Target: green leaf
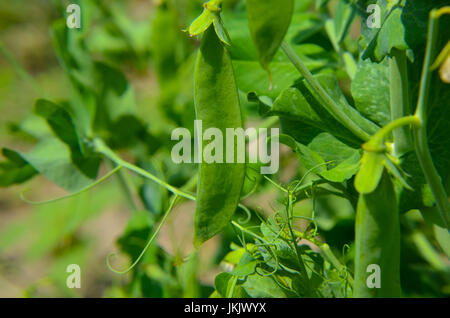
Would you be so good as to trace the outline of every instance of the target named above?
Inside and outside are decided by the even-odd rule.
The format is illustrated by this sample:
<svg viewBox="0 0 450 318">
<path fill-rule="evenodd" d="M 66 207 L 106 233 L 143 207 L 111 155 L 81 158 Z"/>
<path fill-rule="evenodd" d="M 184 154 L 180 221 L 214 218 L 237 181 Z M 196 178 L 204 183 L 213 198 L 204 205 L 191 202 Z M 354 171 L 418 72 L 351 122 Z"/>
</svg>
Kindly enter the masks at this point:
<svg viewBox="0 0 450 318">
<path fill-rule="evenodd" d="M 233 275 L 238 276 L 247 276 L 252 274 L 255 273 L 256 267 L 258 262 L 249 254 L 248 253 L 244 253 L 242 257 L 240 259 L 237 265 L 232 272 Z"/>
<path fill-rule="evenodd" d="M 7 160 L 0 162 L 0 187 L 7 187 L 15 184 L 19 184 L 24 182 L 28 180 L 34 176 L 38 172 L 21 157 L 19 153 L 7 148 L 3 148 L 2 151 L 3 155 Z"/>
<path fill-rule="evenodd" d="M 249 297 L 241 286 L 241 284 L 237 282 L 237 277 L 229 273 L 224 272 L 217 275 L 215 279 L 215 287 L 220 296 L 224 298 L 232 297 L 233 298 L 247 298 Z"/>
<path fill-rule="evenodd" d="M 322 131 L 326 131 L 347 144 L 353 146 L 360 146 L 360 141 L 348 129 L 343 126 L 328 113 L 321 104 L 320 100 L 306 82 L 303 80 L 294 87 L 289 88 L 283 91 L 281 95 L 276 99 L 272 108 L 268 111 L 266 115 L 277 115 L 290 121 L 296 122 L 298 127 L 302 130 L 304 126 L 311 126 L 318 129 L 314 132 Z M 372 134 L 378 130 L 378 126 L 364 117 L 355 109 L 349 105 L 342 92 L 335 77 L 330 75 L 316 75 L 319 82 L 333 99 L 340 105 L 347 116 L 368 133 Z M 303 139 L 299 142 L 305 143 Z M 292 135 L 292 132 L 285 132 Z"/>
<path fill-rule="evenodd" d="M 237 83 L 240 90 L 247 94 L 253 92 L 260 96 L 267 96 L 274 99 L 285 89 L 294 84 L 301 76 L 284 53 L 280 50 L 276 53 L 270 65 L 270 70 L 272 77 L 272 88 L 270 89 L 270 80 L 267 75 L 267 71 L 262 68 L 259 62 L 258 54 L 251 37 L 248 27 L 248 23 L 246 17 L 236 16 L 229 17 L 225 15 L 227 25 L 227 29 L 233 41 L 233 45 L 229 49 L 233 62 Z M 306 43 L 292 46 L 296 52 L 302 59 L 308 68 L 314 73 L 323 72 L 332 72 L 336 65 L 338 56 L 333 52 L 324 48 L 317 44 Z M 288 32 L 292 32 L 291 37 L 298 37 L 297 33 L 301 34 L 302 28 L 309 28 L 311 23 L 315 25 L 319 22 L 317 17 L 310 18 L 304 14 L 300 14 L 299 25 L 292 25 Z M 313 22 L 309 22 L 312 18 Z"/>
<path fill-rule="evenodd" d="M 97 159 L 85 160 L 74 162 L 72 156 L 70 149 L 67 145 L 56 138 L 51 138 L 40 141 L 32 151 L 26 154 L 22 153 L 21 156 L 33 167 L 41 174 L 45 176 L 59 186 L 70 192 L 76 192 L 86 187 L 95 181 L 98 172 L 99 162 Z"/>
<path fill-rule="evenodd" d="M 150 216 L 147 211 L 140 211 L 135 213 L 131 219 L 128 222 L 124 231 L 121 236 L 117 241 L 117 243 L 123 253 L 125 253 L 131 257 L 132 261 L 136 260 L 141 253 L 147 242 L 151 228 L 152 224 Z M 153 253 L 146 253 L 147 256 Z"/>
<path fill-rule="evenodd" d="M 355 103 L 355 107 L 366 117 L 378 124 L 378 125 L 383 126 L 390 122 L 390 85 L 389 64 L 387 58 L 380 63 L 374 63 L 369 60 L 360 61 L 355 77 L 351 84 L 351 92 Z"/>
<path fill-rule="evenodd" d="M 263 1 L 257 0 L 246 0 L 249 25 L 252 37 L 257 49 L 260 63 L 263 68 L 268 70 L 268 66 L 278 50 L 285 36 L 290 24 L 292 18 L 294 7 L 294 0 L 267 0 Z"/>
<path fill-rule="evenodd" d="M 429 13 L 431 9 L 446 5 L 449 2 L 445 0 L 395 0 L 390 1 L 384 0 L 365 0 L 358 3 L 359 10 L 362 14 L 361 24 L 362 36 L 361 44 L 364 49 L 362 59 L 371 58 L 377 61 L 381 61 L 386 55 L 390 55 L 393 48 L 401 50 L 408 50 L 408 55 L 412 61 L 415 57 L 415 50 L 423 50 L 423 44 L 426 37 Z M 366 10 L 367 6 L 372 3 L 376 3 L 381 9 L 381 29 L 369 28 L 366 22 L 369 15 Z"/>
<path fill-rule="evenodd" d="M 306 169 L 311 171 L 332 182 L 342 182 L 351 178 L 359 170 L 359 162 L 361 158 L 360 150 L 352 148 L 344 144 L 328 133 L 321 133 L 314 138 L 307 146 L 298 143 L 292 138 L 286 135 L 282 138 L 280 138 L 280 142 L 287 144 L 292 149 L 297 152 L 300 161 Z"/>
<path fill-rule="evenodd" d="M 272 276 L 263 276 L 256 274 L 248 276 L 245 282 L 242 286 L 245 291 L 247 292 L 250 297 L 255 298 L 287 298 L 289 294 L 287 294 L 283 288 L 278 284 Z"/>
</svg>

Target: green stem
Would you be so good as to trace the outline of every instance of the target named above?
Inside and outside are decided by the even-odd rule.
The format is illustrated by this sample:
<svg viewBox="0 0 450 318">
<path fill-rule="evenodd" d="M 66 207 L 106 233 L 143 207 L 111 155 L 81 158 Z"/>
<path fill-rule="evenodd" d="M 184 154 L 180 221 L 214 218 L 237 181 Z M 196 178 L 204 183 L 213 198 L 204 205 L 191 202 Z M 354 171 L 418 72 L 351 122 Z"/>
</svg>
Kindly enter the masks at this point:
<svg viewBox="0 0 450 318">
<path fill-rule="evenodd" d="M 401 128 L 406 126 L 411 125 L 417 129 L 421 127 L 422 123 L 420 119 L 416 116 L 411 115 L 411 116 L 402 117 L 395 120 L 382 127 L 377 133 L 373 135 L 367 143 L 363 144 L 363 149 L 367 151 L 376 152 L 384 150 L 383 142 L 386 137 L 392 132 L 396 130 L 397 128 Z"/>
<path fill-rule="evenodd" d="M 101 183 L 119 171 L 119 170 L 123 167 L 119 165 L 114 168 L 114 169 L 110 171 L 100 178 L 84 188 L 76 192 L 60 197 L 48 200 L 42 201 L 32 201 L 26 198 L 25 197 L 24 195 L 26 191 L 21 192 L 19 196 L 24 202 L 35 205 L 39 205 L 51 203 L 55 202 L 76 196 L 89 190 Z"/>
<path fill-rule="evenodd" d="M 325 259 L 334 267 L 340 272 L 347 272 L 347 267 L 341 263 L 337 257 L 334 254 L 327 243 L 318 244 L 316 243 L 321 250 L 322 253 Z M 351 286 L 353 286 L 353 279 L 349 273 L 347 273 L 347 278 L 350 285 Z"/>
<path fill-rule="evenodd" d="M 393 57 L 389 60 L 390 64 L 390 94 L 391 122 L 410 114 L 409 92 L 407 66 L 407 60 L 405 52 L 395 49 L 393 51 Z M 394 155 L 400 156 L 411 150 L 412 148 L 410 129 L 405 126 L 400 129 L 393 131 L 394 143 Z"/>
<path fill-rule="evenodd" d="M 427 37 L 428 39 L 426 47 L 425 60 L 423 66 L 420 87 L 418 102 L 415 115 L 422 120 L 422 125 L 414 130 L 414 141 L 416 153 L 423 172 L 433 194 L 442 219 L 447 229 L 449 229 L 449 221 L 450 205 L 448 200 L 448 196 L 437 171 L 432 159 L 431 154 L 427 140 L 427 111 L 429 91 L 431 76 L 430 68 L 435 50 L 437 40 L 438 28 L 437 20 L 442 11 L 432 10 L 430 14 Z"/>
<path fill-rule="evenodd" d="M 291 61 L 296 68 L 321 99 L 326 110 L 343 125 L 359 138 L 364 141 L 368 140 L 370 136 L 354 122 L 343 112 L 341 108 L 328 94 L 318 81 L 307 68 L 300 59 L 295 52 L 291 46 L 285 41 L 282 41 L 281 47 L 284 52 Z"/>
<path fill-rule="evenodd" d="M 243 232 L 248 234 L 256 239 L 261 241 L 262 242 L 266 244 L 268 244 L 268 243 L 264 238 L 249 230 L 242 226 L 238 223 L 235 221 L 231 221 L 232 226 L 233 225 Z"/>
<path fill-rule="evenodd" d="M 138 210 L 135 202 L 132 195 L 128 181 L 123 174 L 122 171 L 118 171 L 117 174 L 117 178 L 119 185 L 122 189 L 125 196 L 126 201 L 128 202 L 129 206 L 132 211 L 136 211 Z M 118 166 L 113 161 L 112 163 L 113 166 Z"/>
<path fill-rule="evenodd" d="M 3 43 L 0 42 L 0 54 L 4 56 L 5 58 L 11 65 L 15 71 L 19 76 L 20 77 L 31 86 L 38 96 L 46 97 L 46 94 L 39 84 L 24 68 L 17 60 L 9 50 L 5 47 Z"/>
<path fill-rule="evenodd" d="M 187 199 L 191 200 L 196 201 L 196 197 L 192 194 L 184 191 L 173 186 L 160 179 L 143 169 L 139 167 L 125 161 L 118 156 L 105 144 L 103 140 L 98 138 L 93 141 L 94 148 L 97 152 L 103 154 L 107 158 L 115 163 L 120 166 L 122 166 L 138 174 L 155 182 L 174 194 Z M 250 212 L 246 206 L 240 203 L 237 205 L 242 209 L 249 215 Z M 194 181 L 188 183 L 191 185 L 198 181 L 194 180 Z"/>
<path fill-rule="evenodd" d="M 304 276 L 306 288 L 309 292 L 313 292 L 310 288 L 310 282 L 305 265 L 301 257 L 301 254 L 299 250 L 299 247 L 297 243 L 297 239 L 295 235 L 292 227 L 293 213 L 293 194 L 290 190 L 288 193 L 288 197 L 287 216 L 287 223 L 291 238 L 293 246 L 294 249 L 297 257 L 299 268 L 302 275 Z"/>
<path fill-rule="evenodd" d="M 100 139 L 96 139 L 94 142 L 94 147 L 96 151 L 102 154 L 109 159 L 118 165 L 122 166 L 132 171 L 153 181 L 164 187 L 172 193 L 190 200 L 195 200 L 196 199 L 194 195 L 185 192 L 177 188 L 172 186 L 164 181 L 160 179 L 143 169 L 139 167 L 129 163 L 125 161 L 118 156 Z"/>
</svg>

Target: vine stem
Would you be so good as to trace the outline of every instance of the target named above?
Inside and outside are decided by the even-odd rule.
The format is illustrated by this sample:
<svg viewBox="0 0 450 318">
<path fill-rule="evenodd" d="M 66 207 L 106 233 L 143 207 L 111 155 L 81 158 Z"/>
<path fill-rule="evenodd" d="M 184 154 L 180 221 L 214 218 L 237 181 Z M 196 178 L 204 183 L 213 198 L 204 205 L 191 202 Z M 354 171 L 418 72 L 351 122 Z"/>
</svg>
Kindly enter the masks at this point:
<svg viewBox="0 0 450 318">
<path fill-rule="evenodd" d="M 34 201 L 30 200 L 25 197 L 25 193 L 29 190 L 22 191 L 19 195 L 21 200 L 27 203 L 35 205 L 40 205 L 47 204 L 59 201 L 73 197 L 85 192 L 86 192 L 94 187 L 98 185 L 119 171 L 122 167 L 123 166 L 117 165 L 116 167 L 94 182 L 86 187 L 76 192 L 67 195 L 52 199 L 43 201 Z"/>
<path fill-rule="evenodd" d="M 117 155 L 105 144 L 103 140 L 99 139 L 95 139 L 93 144 L 96 151 L 102 154 L 107 158 L 115 163 L 119 166 L 126 168 L 138 174 L 155 182 L 169 191 L 176 195 L 189 200 L 196 201 L 196 197 L 192 194 L 177 188 L 160 179 L 152 174 L 141 168 L 126 161 L 122 159 Z M 250 212 L 246 206 L 240 203 L 237 205 L 249 216 Z"/>
<path fill-rule="evenodd" d="M 410 102 L 408 80 L 406 53 L 397 49 L 393 49 L 393 57 L 389 60 L 390 76 L 390 96 L 391 120 L 394 121 L 402 117 L 410 114 Z M 412 149 L 411 135 L 408 127 L 403 127 L 400 129 L 393 131 L 394 147 L 394 156 L 401 156 Z"/>
<path fill-rule="evenodd" d="M 363 144 L 362 148 L 367 151 L 373 152 L 384 151 L 383 141 L 390 133 L 394 131 L 398 128 L 401 128 L 408 125 L 411 125 L 417 129 L 420 129 L 422 125 L 422 121 L 416 116 L 410 115 L 412 116 L 406 116 L 395 120 L 382 127 L 379 131 L 372 136 L 369 141 Z"/>
<path fill-rule="evenodd" d="M 132 192 L 130 188 L 129 183 L 126 177 L 122 172 L 123 171 L 117 171 L 117 175 L 116 173 L 118 183 L 119 185 L 122 189 L 124 193 L 125 199 L 127 200 L 128 204 L 132 211 L 137 211 L 137 206 L 133 198 Z M 111 162 L 113 168 L 117 167 L 121 167 L 113 162 Z"/>
<path fill-rule="evenodd" d="M 430 68 L 436 47 L 438 28 L 437 19 L 443 14 L 450 13 L 450 7 L 445 7 L 438 10 L 431 10 L 430 15 L 427 36 L 427 42 L 424 62 L 422 71 L 419 94 L 418 102 L 415 114 L 421 121 L 422 125 L 414 130 L 414 141 L 416 153 L 421 167 L 427 181 L 435 198 L 440 215 L 443 220 L 448 230 L 449 228 L 449 220 L 450 206 L 447 194 L 440 177 L 433 162 L 427 139 L 427 111 L 431 73 Z"/>
<path fill-rule="evenodd" d="M 370 138 L 369 134 L 362 129 L 354 122 L 344 113 L 339 105 L 333 100 L 317 80 L 303 63 L 297 55 L 291 46 L 286 42 L 286 41 L 282 41 L 281 47 L 284 52 L 296 68 L 322 100 L 323 104 L 327 111 L 343 125 L 359 138 L 364 141 L 366 141 Z"/>
<path fill-rule="evenodd" d="M 169 184 L 153 175 L 145 170 L 126 161 L 122 159 L 117 155 L 105 144 L 103 140 L 99 139 L 94 139 L 94 147 L 96 151 L 102 154 L 109 159 L 118 165 L 126 168 L 157 183 L 165 188 L 174 194 L 187 199 L 195 201 L 195 196 L 179 189 Z"/>
<path fill-rule="evenodd" d="M 9 62 L 15 71 L 19 76 L 20 77 L 31 86 L 37 95 L 46 97 L 47 95 L 40 85 L 27 71 L 14 56 L 6 47 L 1 41 L 0 43 L 0 54 L 4 56 L 7 61 Z"/>
</svg>

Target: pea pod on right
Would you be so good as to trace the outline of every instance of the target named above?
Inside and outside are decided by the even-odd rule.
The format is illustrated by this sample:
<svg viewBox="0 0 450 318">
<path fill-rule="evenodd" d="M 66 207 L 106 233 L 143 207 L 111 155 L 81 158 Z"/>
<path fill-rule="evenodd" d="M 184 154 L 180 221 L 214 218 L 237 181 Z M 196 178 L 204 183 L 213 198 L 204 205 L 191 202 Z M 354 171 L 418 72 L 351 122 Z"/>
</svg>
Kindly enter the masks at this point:
<svg viewBox="0 0 450 318">
<path fill-rule="evenodd" d="M 390 297 L 401 297 L 400 274 L 400 233 L 399 214 L 396 196 L 393 184 L 391 178 L 385 169 L 380 180 L 374 190 L 369 193 L 361 193 L 359 199 L 357 206 L 355 236 L 356 249 L 355 252 L 355 274 L 353 296 L 355 298 Z"/>
</svg>

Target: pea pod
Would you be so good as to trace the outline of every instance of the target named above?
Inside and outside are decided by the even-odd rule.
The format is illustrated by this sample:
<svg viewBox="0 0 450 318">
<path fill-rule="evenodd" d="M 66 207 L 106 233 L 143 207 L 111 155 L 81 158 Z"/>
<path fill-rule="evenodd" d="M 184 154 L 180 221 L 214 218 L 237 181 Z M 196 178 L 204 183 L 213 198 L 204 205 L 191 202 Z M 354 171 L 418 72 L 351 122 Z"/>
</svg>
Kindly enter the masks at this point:
<svg viewBox="0 0 450 318">
<path fill-rule="evenodd" d="M 290 24 L 292 18 L 294 7 L 294 0 L 247 0 L 247 10 L 250 32 L 258 53 L 260 64 L 264 69 L 269 70 L 268 66 L 279 48 L 285 36 Z"/>
<path fill-rule="evenodd" d="M 358 201 L 356 219 L 356 235 L 355 239 L 356 243 L 355 260 L 355 279 L 353 297 L 361 298 L 376 297 L 401 297 L 400 276 L 400 233 L 399 216 L 397 202 L 393 184 L 388 173 L 384 171 L 379 182 L 373 191 L 365 194 L 361 193 Z"/>
<path fill-rule="evenodd" d="M 226 128 L 237 128 L 242 127 L 239 99 L 230 55 L 216 34 L 214 29 L 211 25 L 204 33 L 196 64 L 195 73 L 194 98 L 196 115 L 197 119 L 202 121 L 202 130 L 205 131 L 209 128 L 217 128 L 222 132 L 223 140 L 223 145 L 226 145 Z M 229 223 L 239 201 L 245 173 L 245 163 L 211 163 L 201 162 L 200 167 L 197 194 L 196 211 L 194 221 L 194 244 L 198 246 L 218 233 Z M 209 143 L 203 139 L 202 149 Z"/>
</svg>

